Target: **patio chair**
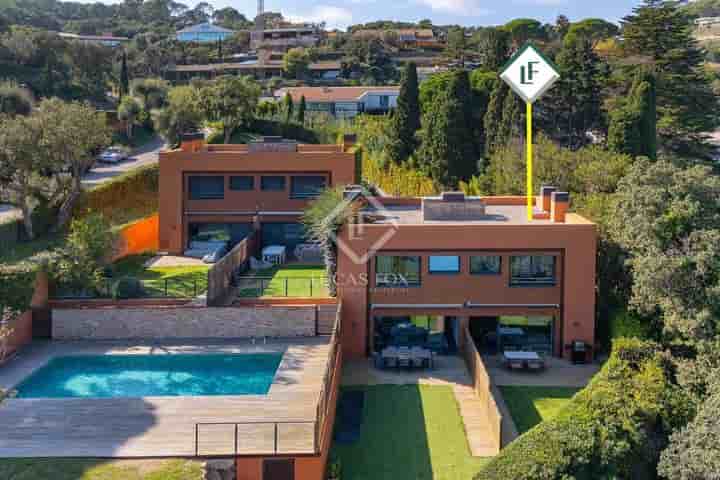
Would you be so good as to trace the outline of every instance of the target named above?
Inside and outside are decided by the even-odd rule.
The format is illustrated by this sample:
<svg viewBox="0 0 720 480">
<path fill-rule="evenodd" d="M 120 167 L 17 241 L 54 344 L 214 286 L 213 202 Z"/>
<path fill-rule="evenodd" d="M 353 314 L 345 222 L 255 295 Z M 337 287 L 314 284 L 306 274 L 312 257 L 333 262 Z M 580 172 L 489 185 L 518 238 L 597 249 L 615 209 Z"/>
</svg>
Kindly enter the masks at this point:
<svg viewBox="0 0 720 480">
<path fill-rule="evenodd" d="M 419 347 L 411 347 L 411 361 L 413 365 L 422 368 L 429 368 L 430 364 L 430 351 L 426 349 Z"/>
<path fill-rule="evenodd" d="M 398 351 L 397 362 L 397 368 L 404 367 L 411 368 L 413 365 L 411 351 L 408 347 L 399 347 Z"/>
</svg>

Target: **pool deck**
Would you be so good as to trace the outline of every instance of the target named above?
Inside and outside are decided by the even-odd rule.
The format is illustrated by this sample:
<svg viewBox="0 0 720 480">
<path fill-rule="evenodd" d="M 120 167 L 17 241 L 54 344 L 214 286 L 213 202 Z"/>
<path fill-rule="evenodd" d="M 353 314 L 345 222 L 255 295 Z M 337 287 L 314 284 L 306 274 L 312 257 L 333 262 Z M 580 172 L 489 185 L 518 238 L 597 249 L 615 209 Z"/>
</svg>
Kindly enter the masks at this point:
<svg viewBox="0 0 720 480">
<path fill-rule="evenodd" d="M 70 355 L 208 353 L 264 353 L 285 352 L 267 395 L 120 398 L 102 399 L 69 398 L 65 399 L 6 399 L 0 406 L 0 457 L 145 457 L 234 455 L 235 451 L 235 430 L 238 432 L 237 454 L 274 454 L 276 438 L 278 454 L 314 454 L 316 410 L 330 350 L 329 337 L 315 337 L 298 339 L 268 340 L 267 344 L 253 344 L 249 341 L 193 343 L 73 342 L 42 342 L 33 344 L 0 370 L 0 387 L 12 387 L 54 357 Z"/>
</svg>

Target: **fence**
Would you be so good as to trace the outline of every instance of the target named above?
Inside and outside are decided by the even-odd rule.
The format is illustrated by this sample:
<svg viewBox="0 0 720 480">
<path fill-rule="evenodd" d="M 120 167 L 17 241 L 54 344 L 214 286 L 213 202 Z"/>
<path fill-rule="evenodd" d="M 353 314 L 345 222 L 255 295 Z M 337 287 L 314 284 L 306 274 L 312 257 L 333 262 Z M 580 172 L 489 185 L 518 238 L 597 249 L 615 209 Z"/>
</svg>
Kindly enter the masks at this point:
<svg viewBox="0 0 720 480">
<path fill-rule="evenodd" d="M 243 276 L 238 279 L 238 295 L 245 298 L 254 297 L 325 297 L 329 295 L 327 287 L 327 276 L 305 277 L 282 277 L 260 276 Z"/>
<path fill-rule="evenodd" d="M 207 276 L 208 280 L 207 303 L 210 306 L 218 306 L 228 294 L 233 281 L 234 275 L 245 267 L 250 257 L 254 255 L 257 247 L 257 232 L 251 232 L 247 237 L 240 242 L 226 255 L 209 270 Z"/>
<path fill-rule="evenodd" d="M 503 419 L 493 393 L 493 387 L 491 380 L 480 355 L 476 347 L 468 327 L 465 327 L 465 345 L 464 352 L 466 364 L 471 376 L 475 392 L 484 407 L 491 432 L 491 436 L 490 440 L 494 449 L 499 452 L 502 447 L 502 427 Z"/>
<path fill-rule="evenodd" d="M 171 278 L 147 280 L 137 279 L 137 288 L 133 287 L 117 289 L 116 285 L 120 279 L 112 278 L 105 279 L 93 290 L 77 291 L 64 289 L 62 285 L 57 286 L 52 298 L 59 299 L 105 299 L 116 298 L 120 299 L 139 298 L 178 298 L 187 299 L 194 298 L 205 292 L 206 286 L 204 279 L 190 278 L 175 278 Z"/>
</svg>

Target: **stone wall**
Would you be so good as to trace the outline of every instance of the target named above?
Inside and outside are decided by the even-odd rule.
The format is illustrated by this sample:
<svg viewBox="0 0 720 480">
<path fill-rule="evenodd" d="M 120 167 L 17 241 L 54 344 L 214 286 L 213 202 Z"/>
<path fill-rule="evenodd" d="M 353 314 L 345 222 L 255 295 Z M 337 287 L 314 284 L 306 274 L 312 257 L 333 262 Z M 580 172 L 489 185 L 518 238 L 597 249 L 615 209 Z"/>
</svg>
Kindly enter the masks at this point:
<svg viewBox="0 0 720 480">
<path fill-rule="evenodd" d="M 129 339 L 247 338 L 252 337 L 299 337 L 316 335 L 317 306 L 310 306 L 199 308 L 186 307 L 150 308 L 54 308 L 52 314 L 52 331 L 54 339 L 88 339 L 92 340 Z"/>
</svg>

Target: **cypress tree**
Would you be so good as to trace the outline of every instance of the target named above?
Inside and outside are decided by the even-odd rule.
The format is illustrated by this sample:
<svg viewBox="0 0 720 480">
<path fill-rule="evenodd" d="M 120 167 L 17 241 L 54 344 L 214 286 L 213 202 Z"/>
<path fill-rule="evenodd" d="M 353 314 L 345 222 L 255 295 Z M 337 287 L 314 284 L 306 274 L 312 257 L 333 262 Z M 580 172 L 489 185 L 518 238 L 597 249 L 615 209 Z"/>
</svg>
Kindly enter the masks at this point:
<svg viewBox="0 0 720 480">
<path fill-rule="evenodd" d="M 392 117 L 391 143 L 388 152 L 389 158 L 397 164 L 411 156 L 417 147 L 416 132 L 421 128 L 420 114 L 419 91 L 416 65 L 410 61 L 403 72 L 397 104 Z"/>
<path fill-rule="evenodd" d="M 645 156 L 653 160 L 657 158 L 657 122 L 655 88 L 655 78 L 650 72 L 642 71 L 637 76 L 633 85 L 628 94 L 627 100 L 611 113 L 608 134 L 608 145 L 610 149 L 633 156 Z"/>
<path fill-rule="evenodd" d="M 502 81 L 498 81 L 491 94 L 486 114 L 483 121 L 485 132 L 485 152 L 488 157 L 497 150 L 499 146 L 496 142 L 499 137 L 499 131 L 501 126 L 502 120 L 503 107 L 505 102 L 505 98 L 511 93 L 509 88 L 506 83 Z"/>
<path fill-rule="evenodd" d="M 292 95 L 287 92 L 283 100 L 284 105 L 285 117 L 285 122 L 289 124 L 292 118 L 294 107 Z"/>
<path fill-rule="evenodd" d="M 508 95 L 505 96 L 501 123 L 496 136 L 495 142 L 496 148 L 502 148 L 507 146 L 512 140 L 521 137 L 521 130 L 520 126 L 524 117 L 520 109 L 521 100 L 514 92 L 508 91 Z"/>
<path fill-rule="evenodd" d="M 123 51 L 121 62 L 119 93 L 120 101 L 125 94 L 126 96 L 129 92 L 129 85 L 130 81 L 127 66 L 127 56 L 125 51 Z"/>
<path fill-rule="evenodd" d="M 304 125 L 305 120 L 306 104 L 306 99 L 304 95 L 302 95 L 300 101 L 297 114 L 297 118 L 298 122 L 302 125 Z"/>
</svg>

